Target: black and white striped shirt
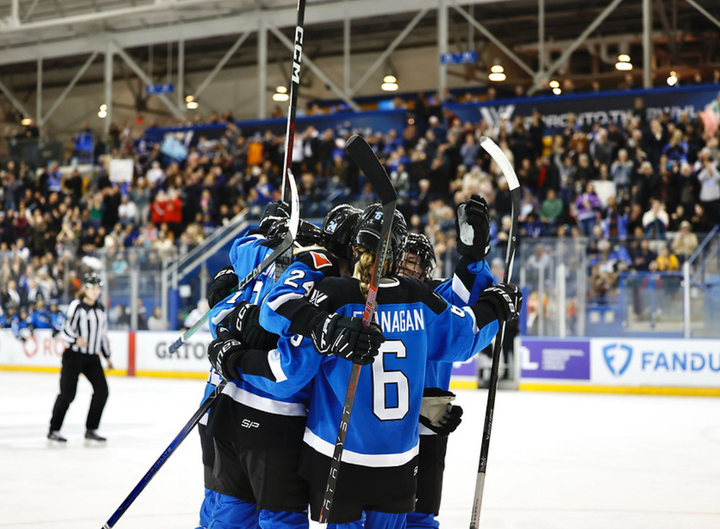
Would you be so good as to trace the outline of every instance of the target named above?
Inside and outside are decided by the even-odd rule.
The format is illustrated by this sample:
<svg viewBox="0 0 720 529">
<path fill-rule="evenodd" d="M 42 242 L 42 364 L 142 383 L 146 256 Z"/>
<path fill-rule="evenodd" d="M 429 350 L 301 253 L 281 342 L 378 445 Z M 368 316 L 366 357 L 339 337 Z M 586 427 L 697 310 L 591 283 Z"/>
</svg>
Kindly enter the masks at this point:
<svg viewBox="0 0 720 529">
<path fill-rule="evenodd" d="M 107 336 L 107 316 L 103 306 L 98 302 L 90 306 L 79 300 L 74 300 L 69 304 L 61 335 L 62 339 L 66 342 L 66 346 L 73 351 L 91 355 L 102 354 L 105 358 L 109 358 L 110 354 L 109 344 Z M 81 336 L 88 342 L 87 347 L 82 348 L 75 344 Z"/>
</svg>

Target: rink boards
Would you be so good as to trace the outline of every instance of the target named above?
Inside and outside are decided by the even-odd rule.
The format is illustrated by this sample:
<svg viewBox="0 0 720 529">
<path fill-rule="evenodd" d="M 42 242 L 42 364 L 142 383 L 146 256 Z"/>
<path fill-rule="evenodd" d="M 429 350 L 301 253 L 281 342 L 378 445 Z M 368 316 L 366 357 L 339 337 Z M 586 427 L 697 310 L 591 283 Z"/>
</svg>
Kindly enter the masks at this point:
<svg viewBox="0 0 720 529">
<path fill-rule="evenodd" d="M 698 340 L 593 338 L 573 339 L 518 337 L 516 341 L 516 377 L 520 390 L 720 396 L 720 340 Z M 209 366 L 206 351 L 211 339 L 210 333 L 198 333 L 173 356 L 166 349 L 177 337 L 177 332 L 127 331 L 110 331 L 109 336 L 115 375 L 206 379 Z M 60 339 L 53 338 L 50 331 L 36 331 L 34 336 L 24 342 L 17 340 L 9 330 L 0 330 L 0 370 L 59 372 L 64 345 Z M 477 372 L 475 358 L 468 362 L 454 365 L 452 388 L 477 388 Z"/>
<path fill-rule="evenodd" d="M 128 331 L 109 331 L 111 358 L 115 369 L 110 373 L 116 375 L 207 379 L 209 364 L 206 353 L 212 338 L 208 331 L 195 334 L 176 354 L 170 355 L 167 347 L 178 338 L 178 332 Z M 46 372 L 56 372 L 60 369 L 64 343 L 58 338 L 53 338 L 49 330 L 36 330 L 34 336 L 23 342 L 16 339 L 10 330 L 0 330 L 0 370 L 12 370 Z M 477 388 L 475 359 L 462 364 L 457 363 L 453 372 L 453 387 Z"/>
<path fill-rule="evenodd" d="M 517 337 L 515 347 L 517 360 L 516 375 L 522 390 L 621 393 L 720 396 L 720 340 L 711 340 L 596 338 L 576 338 L 570 339 Z"/>
</svg>

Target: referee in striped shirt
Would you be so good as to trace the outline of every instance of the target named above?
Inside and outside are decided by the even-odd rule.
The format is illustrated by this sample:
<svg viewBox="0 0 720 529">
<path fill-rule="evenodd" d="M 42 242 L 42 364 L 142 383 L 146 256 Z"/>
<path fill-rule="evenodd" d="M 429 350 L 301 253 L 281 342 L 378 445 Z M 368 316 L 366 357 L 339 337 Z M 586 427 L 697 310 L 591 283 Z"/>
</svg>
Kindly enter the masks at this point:
<svg viewBox="0 0 720 529">
<path fill-rule="evenodd" d="M 59 433 L 66 413 L 76 394 L 77 385 L 80 374 L 84 374 L 93 386 L 93 394 L 87 419 L 85 438 L 94 441 L 106 441 L 97 432 L 102 413 L 108 397 L 108 386 L 99 355 L 106 357 L 108 369 L 113 369 L 107 336 L 107 317 L 104 307 L 97 301 L 101 293 L 102 282 L 96 273 L 85 274 L 83 287 L 76 295 L 77 299 L 70 303 L 60 336 L 67 343 L 63 354 L 59 393 L 54 406 L 48 435 L 48 439 L 59 442 L 66 442 L 65 438 Z"/>
</svg>

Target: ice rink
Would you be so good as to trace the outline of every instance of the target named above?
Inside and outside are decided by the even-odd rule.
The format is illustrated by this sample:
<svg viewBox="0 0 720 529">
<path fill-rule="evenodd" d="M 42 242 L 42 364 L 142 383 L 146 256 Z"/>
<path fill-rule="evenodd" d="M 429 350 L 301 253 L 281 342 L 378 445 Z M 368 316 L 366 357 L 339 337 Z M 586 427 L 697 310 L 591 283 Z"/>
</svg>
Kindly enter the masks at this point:
<svg viewBox="0 0 720 529">
<path fill-rule="evenodd" d="M 720 529 L 720 400 L 710 398 L 597 395 L 503 391 L 498 394 L 481 527 L 497 529 Z M 0 528 L 100 529 L 114 511 L 198 407 L 204 381 L 109 377 L 110 396 L 100 429 L 109 439 L 105 447 L 86 446 L 83 436 L 91 385 L 83 377 L 63 427 L 68 446 L 50 446 L 45 437 L 52 407 L 58 388 L 59 375 L 0 372 Z M 194 529 L 202 494 L 202 478 L 199 441 L 194 431 L 117 524 L 116 528 Z M 465 408 L 464 424 L 450 437 L 441 521 L 445 528 L 468 528 L 478 458 L 486 391 L 460 391 L 457 402 Z"/>
</svg>

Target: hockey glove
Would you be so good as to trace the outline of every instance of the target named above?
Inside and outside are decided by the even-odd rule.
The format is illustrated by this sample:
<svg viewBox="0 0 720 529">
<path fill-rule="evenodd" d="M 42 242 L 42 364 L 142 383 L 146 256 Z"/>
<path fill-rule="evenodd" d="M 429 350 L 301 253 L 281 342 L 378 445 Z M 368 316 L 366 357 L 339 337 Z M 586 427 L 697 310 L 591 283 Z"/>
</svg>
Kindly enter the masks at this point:
<svg viewBox="0 0 720 529">
<path fill-rule="evenodd" d="M 474 262 L 484 260 L 490 249 L 490 222 L 487 202 L 481 196 L 473 194 L 468 201 L 458 205 L 456 215 L 457 248 L 460 255 L 472 258 Z"/>
<path fill-rule="evenodd" d="M 218 325 L 216 329 L 217 337 L 210 345 L 208 349 L 208 358 L 211 364 L 222 378 L 229 380 L 233 380 L 239 378 L 236 366 L 239 365 L 239 362 L 246 349 L 240 342 L 232 337 L 228 329 L 222 326 Z"/>
<path fill-rule="evenodd" d="M 436 388 L 425 388 L 423 395 L 419 420 L 421 424 L 441 436 L 446 436 L 455 431 L 462 420 L 463 409 L 459 406 L 455 406 L 450 403 L 456 398 L 454 393 Z"/>
<path fill-rule="evenodd" d="M 247 348 L 267 350 L 277 347 L 278 335 L 266 331 L 259 323 L 260 307 L 244 301 L 237 305 L 228 319 L 222 321 L 229 324 L 233 335 L 240 340 Z"/>
<path fill-rule="evenodd" d="M 212 308 L 218 303 L 230 295 L 234 288 L 238 286 L 239 282 L 238 276 L 236 275 L 232 266 L 226 266 L 218 271 L 213 278 L 207 298 L 210 308 Z"/>
<path fill-rule="evenodd" d="M 357 364 L 364 365 L 371 364 L 379 352 L 379 348 L 385 339 L 379 326 L 373 322 L 368 328 L 363 327 L 361 318 L 351 317 L 343 317 L 336 313 L 330 314 L 324 311 L 311 320 L 310 325 L 313 344 L 318 352 L 325 355 L 336 355 Z"/>
<path fill-rule="evenodd" d="M 522 293 L 516 285 L 510 284 L 498 284 L 487 288 L 483 291 L 478 300 L 478 303 L 486 302 L 492 305 L 499 322 L 509 322 L 518 319 L 522 306 Z"/>
</svg>

